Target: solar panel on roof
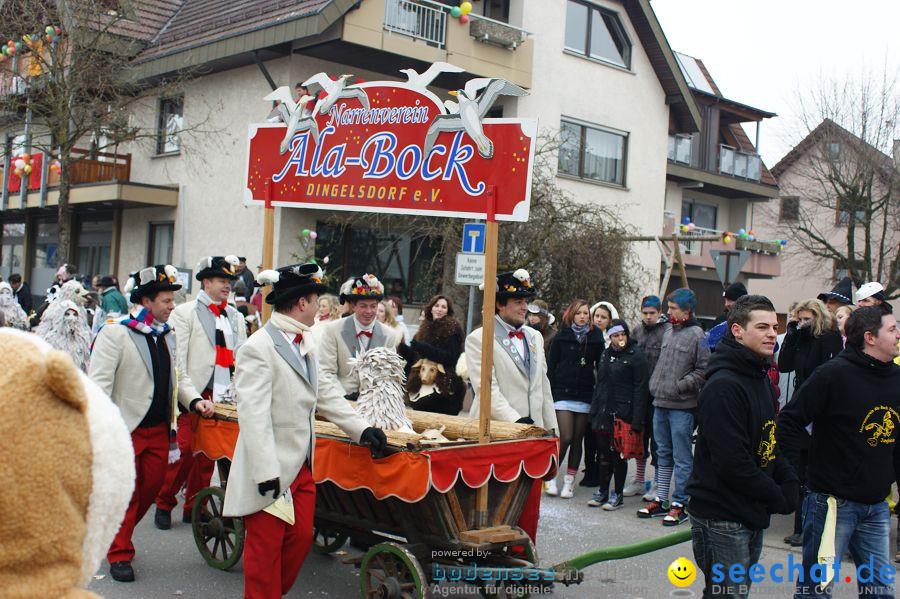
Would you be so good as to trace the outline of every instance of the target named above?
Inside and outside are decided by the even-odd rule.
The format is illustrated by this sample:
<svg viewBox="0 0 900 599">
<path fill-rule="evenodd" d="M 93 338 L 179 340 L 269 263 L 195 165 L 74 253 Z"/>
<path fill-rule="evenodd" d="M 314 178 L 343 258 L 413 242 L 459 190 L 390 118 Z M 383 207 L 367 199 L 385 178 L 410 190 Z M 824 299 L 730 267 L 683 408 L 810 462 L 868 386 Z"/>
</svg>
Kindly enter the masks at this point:
<svg viewBox="0 0 900 599">
<path fill-rule="evenodd" d="M 682 72 L 689 86 L 700 91 L 712 94 L 715 93 L 701 69 L 696 60 L 692 57 L 676 52 L 675 54 Z"/>
</svg>

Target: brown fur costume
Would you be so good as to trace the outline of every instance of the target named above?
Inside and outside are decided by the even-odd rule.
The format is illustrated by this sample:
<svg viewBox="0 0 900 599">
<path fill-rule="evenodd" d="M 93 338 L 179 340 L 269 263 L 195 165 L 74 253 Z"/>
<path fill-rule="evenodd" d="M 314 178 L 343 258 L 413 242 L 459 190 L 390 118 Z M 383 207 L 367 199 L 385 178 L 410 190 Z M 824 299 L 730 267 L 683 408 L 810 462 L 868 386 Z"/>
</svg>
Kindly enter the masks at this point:
<svg viewBox="0 0 900 599">
<path fill-rule="evenodd" d="M 424 320 L 410 346 L 419 359 L 413 363 L 408 377 L 407 390 L 411 398 L 419 395 L 425 385 L 425 394 L 412 403 L 412 409 L 455 415 L 461 411 L 466 389 L 465 384 L 455 371 L 456 364 L 462 349 L 463 336 L 461 327 L 453 317 L 445 317 L 436 321 Z M 433 393 L 427 393 L 429 384 L 433 385 Z"/>
</svg>

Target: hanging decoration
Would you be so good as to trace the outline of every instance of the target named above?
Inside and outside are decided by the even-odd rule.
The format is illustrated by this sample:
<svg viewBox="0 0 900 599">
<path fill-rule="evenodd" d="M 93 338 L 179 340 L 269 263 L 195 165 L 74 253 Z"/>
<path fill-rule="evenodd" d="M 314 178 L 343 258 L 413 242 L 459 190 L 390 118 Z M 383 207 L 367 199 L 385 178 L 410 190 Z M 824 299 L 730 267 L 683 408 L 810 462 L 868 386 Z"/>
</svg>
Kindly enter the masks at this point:
<svg viewBox="0 0 900 599">
<path fill-rule="evenodd" d="M 31 173 L 33 169 L 31 162 L 32 162 L 31 154 L 23 153 L 15 158 L 13 162 L 14 170 L 14 174 L 22 178 L 27 178 Z"/>
<path fill-rule="evenodd" d="M 473 8 L 472 3 L 468 1 L 464 1 L 450 10 L 450 15 L 454 18 L 458 19 L 459 23 L 465 25 L 470 21 L 469 12 L 470 14 Z"/>
</svg>

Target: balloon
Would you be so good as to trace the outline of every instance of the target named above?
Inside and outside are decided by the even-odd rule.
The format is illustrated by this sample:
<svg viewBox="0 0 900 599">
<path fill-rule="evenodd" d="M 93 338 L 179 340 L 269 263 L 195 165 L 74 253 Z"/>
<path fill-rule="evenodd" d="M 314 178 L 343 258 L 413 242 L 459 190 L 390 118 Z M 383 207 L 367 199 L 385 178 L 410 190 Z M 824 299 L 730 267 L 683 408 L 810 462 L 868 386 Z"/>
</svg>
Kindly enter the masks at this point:
<svg viewBox="0 0 900 599">
<path fill-rule="evenodd" d="M 462 15 L 467 15 L 471 12 L 473 7 L 472 6 L 471 2 L 467 1 L 465 1 L 460 4 L 459 8 Z"/>
<path fill-rule="evenodd" d="M 27 162 L 29 161 L 31 157 L 30 154 L 26 153 L 23 153 L 21 156 L 22 159 Z"/>
<path fill-rule="evenodd" d="M 16 168 L 15 170 L 14 168 L 14 172 L 17 176 L 21 176 L 23 172 L 24 171 L 20 168 Z"/>
<path fill-rule="evenodd" d="M 689 231 L 693 231 L 696 227 L 696 225 L 692 222 L 686 225 Z"/>
<path fill-rule="evenodd" d="M 26 165 L 23 169 L 25 173 L 30 174 L 32 171 L 33 170 L 31 165 Z"/>
<path fill-rule="evenodd" d="M 755 241 L 755 236 L 753 235 L 748 235 L 747 238 L 750 241 Z"/>
<path fill-rule="evenodd" d="M 303 229 L 301 233 L 304 238 L 307 237 L 309 237 L 311 232 L 309 229 Z"/>
<path fill-rule="evenodd" d="M 329 262 L 329 257 L 327 256 L 323 258 L 323 264 L 327 265 Z"/>
<path fill-rule="evenodd" d="M 309 237 L 314 240 L 317 238 L 317 232 L 313 231 L 312 230 L 309 234 Z"/>
<path fill-rule="evenodd" d="M 54 29 L 54 31 L 57 36 L 61 35 L 62 30 L 61 29 L 59 26 L 55 26 Z"/>
<path fill-rule="evenodd" d="M 690 217 L 688 216 L 684 216 L 682 219 L 682 224 L 685 225 L 689 224 L 691 221 Z"/>
<path fill-rule="evenodd" d="M 681 233 L 685 234 L 689 232 L 689 229 L 687 225 L 681 225 L 680 228 Z"/>
<path fill-rule="evenodd" d="M 15 54 L 16 52 L 16 48 L 13 46 L 9 46 L 7 49 L 7 54 L 11 56 Z"/>
<path fill-rule="evenodd" d="M 465 14 L 462 14 L 459 18 L 459 22 L 462 24 L 467 24 L 470 20 L 469 16 Z"/>
<path fill-rule="evenodd" d="M 729 235 L 727 235 L 723 238 L 723 242 L 727 245 L 732 243 L 733 241 L 733 237 Z"/>
<path fill-rule="evenodd" d="M 20 51 L 22 49 L 22 45 L 21 42 L 15 42 L 15 48 Z"/>
<path fill-rule="evenodd" d="M 752 229 L 747 232 L 749 236 L 750 235 L 755 236 L 755 232 Z"/>
<path fill-rule="evenodd" d="M 53 26 L 49 26 L 49 25 L 45 28 L 45 32 L 48 34 L 50 34 L 54 33 L 54 29 Z"/>
<path fill-rule="evenodd" d="M 451 16 L 454 18 L 458 18 L 461 16 L 462 12 L 460 8 L 461 7 L 453 7 L 450 12 Z"/>
<path fill-rule="evenodd" d="M 25 165 L 25 161 L 21 158 L 19 158 L 15 160 L 15 168 L 19 168 L 20 169 L 24 167 Z"/>
<path fill-rule="evenodd" d="M 744 235 L 746 234 L 746 230 L 744 228 L 740 228 L 739 230 L 738 228 L 738 235 Z"/>
</svg>

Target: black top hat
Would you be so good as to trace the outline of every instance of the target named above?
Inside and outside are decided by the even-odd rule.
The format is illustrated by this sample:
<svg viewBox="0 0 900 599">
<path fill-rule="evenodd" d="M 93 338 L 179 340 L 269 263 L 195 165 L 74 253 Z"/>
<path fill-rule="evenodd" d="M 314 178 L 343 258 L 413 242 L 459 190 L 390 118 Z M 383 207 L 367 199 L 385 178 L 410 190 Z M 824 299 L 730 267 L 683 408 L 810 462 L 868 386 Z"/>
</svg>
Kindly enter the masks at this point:
<svg viewBox="0 0 900 599">
<path fill-rule="evenodd" d="M 227 256 L 209 256 L 202 259 L 197 266 L 196 280 L 201 281 L 206 278 L 218 277 L 233 280 L 238 278 L 235 267 L 239 265 L 239 259 L 232 254 Z"/>
<path fill-rule="evenodd" d="M 728 286 L 723 293 L 723 297 L 730 300 L 735 301 L 741 297 L 748 295 L 748 292 L 745 286 L 742 282 L 735 282 Z"/>
<path fill-rule="evenodd" d="M 147 267 L 131 274 L 123 289 L 123 293 L 130 294 L 131 303 L 138 303 L 143 296 L 163 291 L 178 291 L 182 286 L 176 282 L 178 272 L 176 268 L 171 265 L 157 265 Z"/>
<path fill-rule="evenodd" d="M 320 267 L 314 263 L 306 263 L 287 266 L 272 270 L 264 270 L 257 275 L 256 282 L 257 286 L 272 285 L 272 290 L 266 297 L 266 302 L 273 305 L 280 304 L 310 294 L 321 294 L 327 292 L 327 287 L 321 282 L 324 274 Z"/>
<path fill-rule="evenodd" d="M 106 275 L 101 277 L 98 286 L 103 287 L 114 287 L 118 285 L 114 278 L 108 275 Z"/>
<path fill-rule="evenodd" d="M 529 273 L 525 270 L 520 268 L 514 271 L 503 272 L 497 275 L 497 284 L 496 299 L 501 300 L 516 298 L 525 298 L 530 299 L 536 297 L 537 293 L 536 289 L 531 281 Z"/>
<path fill-rule="evenodd" d="M 349 279 L 341 286 L 339 300 L 342 305 L 347 301 L 356 301 L 362 299 L 368 299 L 381 300 L 384 296 L 384 286 L 375 275 L 367 273 L 360 276 Z"/>
<path fill-rule="evenodd" d="M 845 304 L 853 304 L 852 295 L 852 283 L 851 278 L 848 276 L 841 279 L 833 288 L 830 292 L 818 294 L 817 298 L 825 303 L 830 299 L 835 299 Z"/>
</svg>

